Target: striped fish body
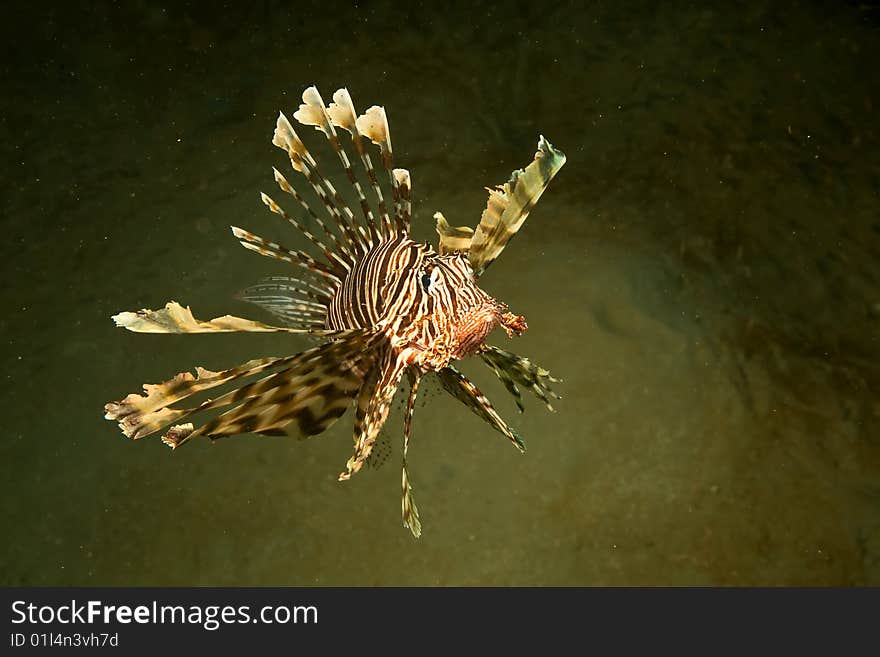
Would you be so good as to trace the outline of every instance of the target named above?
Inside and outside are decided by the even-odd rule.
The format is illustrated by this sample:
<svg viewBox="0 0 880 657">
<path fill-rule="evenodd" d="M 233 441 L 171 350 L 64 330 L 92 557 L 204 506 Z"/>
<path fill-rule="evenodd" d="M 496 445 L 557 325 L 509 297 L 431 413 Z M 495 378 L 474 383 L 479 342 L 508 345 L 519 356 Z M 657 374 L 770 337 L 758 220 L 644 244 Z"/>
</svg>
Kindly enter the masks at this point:
<svg viewBox="0 0 880 657">
<path fill-rule="evenodd" d="M 144 395 L 134 394 L 105 405 L 105 418 L 117 421 L 124 435 L 136 440 L 164 429 L 163 442 L 175 448 L 200 435 L 213 439 L 241 433 L 315 435 L 323 432 L 350 407 L 354 407 L 354 452 L 339 477 L 345 481 L 362 468 L 385 421 L 394 396 L 406 377 L 410 387 L 405 421 L 401 486 L 403 523 L 418 537 L 422 529 L 406 467 L 415 402 L 422 376 L 433 371 L 445 390 L 523 451 L 522 439 L 509 427 L 478 388 L 454 367 L 454 361 L 476 354 L 502 382 L 522 411 L 521 387 L 527 388 L 550 408 L 552 376 L 526 359 L 486 343 L 492 330 L 501 326 L 511 338 L 527 329 L 526 321 L 484 291 L 476 282 L 515 235 L 551 179 L 565 162 L 565 156 L 541 136 L 533 162 L 512 174 L 508 182 L 494 188 L 476 230 L 450 226 L 441 213 L 435 214 L 439 248 L 410 240 L 411 176 L 405 169 L 394 168 L 390 134 L 384 109 L 375 105 L 359 116 L 346 89 L 338 89 L 328 107 L 314 87 L 309 87 L 294 118 L 302 125 L 314 127 L 326 137 L 358 201 L 361 218 L 350 208 L 283 113 L 278 119 L 272 143 L 285 151 L 305 191 L 300 191 L 276 168 L 275 183 L 306 213 L 297 218 L 265 194 L 260 195 L 266 206 L 306 236 L 319 255 L 291 249 L 234 226 L 232 231 L 244 247 L 293 267 L 297 275 L 271 277 L 244 291 L 238 298 L 259 305 L 282 321 L 278 326 L 228 315 L 205 321 L 196 319 L 189 308 L 170 301 L 163 309 L 123 312 L 113 317 L 118 325 L 136 332 L 170 333 L 249 332 L 286 332 L 324 338 L 324 344 L 293 356 L 259 359 L 217 372 L 196 367 L 196 376 L 186 371 L 163 383 L 144 385 Z M 369 184 L 363 187 L 339 135 L 346 131 Z M 235 387 L 221 395 L 190 406 L 181 405 L 195 394 L 229 384 Z M 367 146 L 376 145 L 387 180 L 384 191 Z M 221 412 L 198 426 L 187 420 L 216 409 Z M 318 206 L 306 199 L 310 191 Z"/>
<path fill-rule="evenodd" d="M 383 332 L 392 347 L 403 354 L 407 364 L 417 368 L 420 373 L 444 368 L 453 360 L 461 359 L 476 352 L 490 332 L 500 324 L 510 333 L 520 334 L 526 327 L 524 319 L 508 313 L 505 305 L 498 302 L 476 284 L 473 270 L 467 258 L 459 253 L 440 257 L 429 245 L 415 242 L 404 235 L 380 242 L 356 262 L 329 304 L 326 328 L 333 330 L 370 329 Z"/>
</svg>

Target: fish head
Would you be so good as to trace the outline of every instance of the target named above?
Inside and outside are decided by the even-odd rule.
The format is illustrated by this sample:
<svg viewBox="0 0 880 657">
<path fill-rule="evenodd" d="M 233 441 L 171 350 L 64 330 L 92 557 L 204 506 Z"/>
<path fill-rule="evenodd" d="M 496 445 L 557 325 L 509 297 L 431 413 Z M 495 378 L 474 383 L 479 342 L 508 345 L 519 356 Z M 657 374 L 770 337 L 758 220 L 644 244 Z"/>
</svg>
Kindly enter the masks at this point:
<svg viewBox="0 0 880 657">
<path fill-rule="evenodd" d="M 477 284 L 475 274 L 466 254 L 454 253 L 445 255 L 432 254 L 423 260 L 417 274 L 420 299 L 417 327 L 414 337 L 421 364 L 430 369 L 442 369 L 452 360 L 464 358 L 478 351 L 486 338 L 496 327 L 502 326 L 509 336 L 521 334 L 527 327 L 524 318 L 509 312 L 507 306 L 494 298 Z"/>
</svg>

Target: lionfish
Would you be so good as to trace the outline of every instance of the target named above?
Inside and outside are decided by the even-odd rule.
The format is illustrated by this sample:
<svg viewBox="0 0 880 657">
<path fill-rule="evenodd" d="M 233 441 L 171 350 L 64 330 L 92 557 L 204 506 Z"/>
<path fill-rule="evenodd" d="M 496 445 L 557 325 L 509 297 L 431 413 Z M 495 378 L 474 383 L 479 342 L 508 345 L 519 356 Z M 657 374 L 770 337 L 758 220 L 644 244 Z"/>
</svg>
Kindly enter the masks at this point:
<svg viewBox="0 0 880 657">
<path fill-rule="evenodd" d="M 296 355 L 252 360 L 219 372 L 198 367 L 159 384 L 144 384 L 145 395 L 133 394 L 105 406 L 106 419 L 117 421 L 124 435 L 137 440 L 201 411 L 231 407 L 197 427 L 189 421 L 167 428 L 161 440 L 174 449 L 199 435 L 214 439 L 235 434 L 298 435 L 304 437 L 320 434 L 354 405 L 354 451 L 338 480 L 346 480 L 363 467 L 387 418 L 391 403 L 405 376 L 410 383 L 403 435 L 402 523 L 418 538 L 422 528 L 406 468 L 414 406 L 422 378 L 433 371 L 443 388 L 524 452 L 524 444 L 481 392 L 452 362 L 477 354 L 513 396 L 519 410 L 524 410 L 519 385 L 529 389 L 551 410 L 550 397 L 558 398 L 549 385 L 557 380 L 525 358 L 484 342 L 493 329 L 500 326 L 511 336 L 522 334 L 528 324 L 478 286 L 477 281 L 519 230 L 536 201 L 565 162 L 565 155 L 540 136 L 533 162 L 512 174 L 508 182 L 490 189 L 488 202 L 476 229 L 451 226 L 440 212 L 435 214 L 439 250 L 410 239 L 412 177 L 406 169 L 395 168 L 385 108 L 375 105 L 359 116 L 346 89 L 336 90 L 328 107 L 315 87 L 307 88 L 293 119 L 322 133 L 329 142 L 360 205 L 359 219 L 281 112 L 277 120 L 272 143 L 286 152 L 293 171 L 302 176 L 324 210 L 320 213 L 274 168 L 275 183 L 303 209 L 302 219 L 289 214 L 266 194 L 260 194 L 264 204 L 305 236 L 322 256 L 284 247 L 236 226 L 231 231 L 244 247 L 299 269 L 297 277 L 270 277 L 240 293 L 240 298 L 258 305 L 281 320 L 279 327 L 228 315 L 205 321 L 196 319 L 189 308 L 172 301 L 159 310 L 123 312 L 112 317 L 117 326 L 143 333 L 280 332 L 318 336 L 324 343 Z M 224 394 L 187 408 L 178 404 L 196 393 L 266 373 Z M 394 206 L 388 205 L 371 159 L 369 142 L 378 147 Z M 369 184 L 361 186 L 338 131 L 346 131 Z"/>
</svg>

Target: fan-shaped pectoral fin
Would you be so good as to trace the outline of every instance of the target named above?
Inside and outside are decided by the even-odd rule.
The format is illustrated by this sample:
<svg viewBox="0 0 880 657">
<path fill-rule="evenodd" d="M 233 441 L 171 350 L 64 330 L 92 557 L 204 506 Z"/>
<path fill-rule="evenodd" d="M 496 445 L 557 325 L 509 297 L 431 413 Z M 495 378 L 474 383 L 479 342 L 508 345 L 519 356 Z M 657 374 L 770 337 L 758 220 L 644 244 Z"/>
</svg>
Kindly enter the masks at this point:
<svg viewBox="0 0 880 657">
<path fill-rule="evenodd" d="M 376 354 L 373 348 L 380 336 L 361 330 L 336 333 L 335 340 L 293 356 L 252 360 L 240 366 L 217 372 L 196 368 L 196 376 L 185 372 L 164 383 L 144 385 L 146 395 L 130 394 L 123 400 L 105 405 L 105 418 L 117 421 L 124 434 L 134 439 L 150 435 L 171 424 L 205 411 L 232 407 L 198 427 L 189 422 L 172 426 L 163 436 L 163 441 L 174 449 L 197 435 L 214 439 L 235 434 L 254 433 L 266 434 L 295 433 L 305 436 L 321 433 L 345 412 L 352 398 L 356 396 L 366 375 L 374 365 Z M 191 407 L 182 408 L 176 405 L 200 392 L 270 371 L 274 372 Z"/>
</svg>

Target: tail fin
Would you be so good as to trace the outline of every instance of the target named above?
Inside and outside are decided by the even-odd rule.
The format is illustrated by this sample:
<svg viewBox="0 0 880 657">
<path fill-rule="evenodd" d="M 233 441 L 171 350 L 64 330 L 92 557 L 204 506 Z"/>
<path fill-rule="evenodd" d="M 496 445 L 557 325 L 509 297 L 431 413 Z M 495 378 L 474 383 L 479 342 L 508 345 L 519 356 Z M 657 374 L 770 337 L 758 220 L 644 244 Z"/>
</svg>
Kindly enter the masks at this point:
<svg viewBox="0 0 880 657">
<path fill-rule="evenodd" d="M 361 386 L 365 374 L 370 370 L 379 351 L 375 348 L 382 336 L 361 330 L 339 333 L 336 340 L 294 356 L 255 360 L 221 372 L 213 372 L 197 367 L 197 377 L 185 372 L 161 384 L 144 386 L 146 395 L 131 394 L 121 401 L 105 405 L 106 419 L 116 420 L 125 435 L 135 439 L 149 435 L 174 422 L 202 411 L 234 405 L 231 409 L 196 428 L 190 423 L 174 425 L 162 436 L 163 441 L 174 449 L 191 438 L 201 435 L 214 439 L 234 434 L 255 433 L 274 435 L 296 431 L 305 436 L 321 433 L 342 415 Z M 219 397 L 189 408 L 171 408 L 174 404 L 204 390 L 275 368 L 281 369 L 263 378 L 236 388 Z"/>
</svg>

